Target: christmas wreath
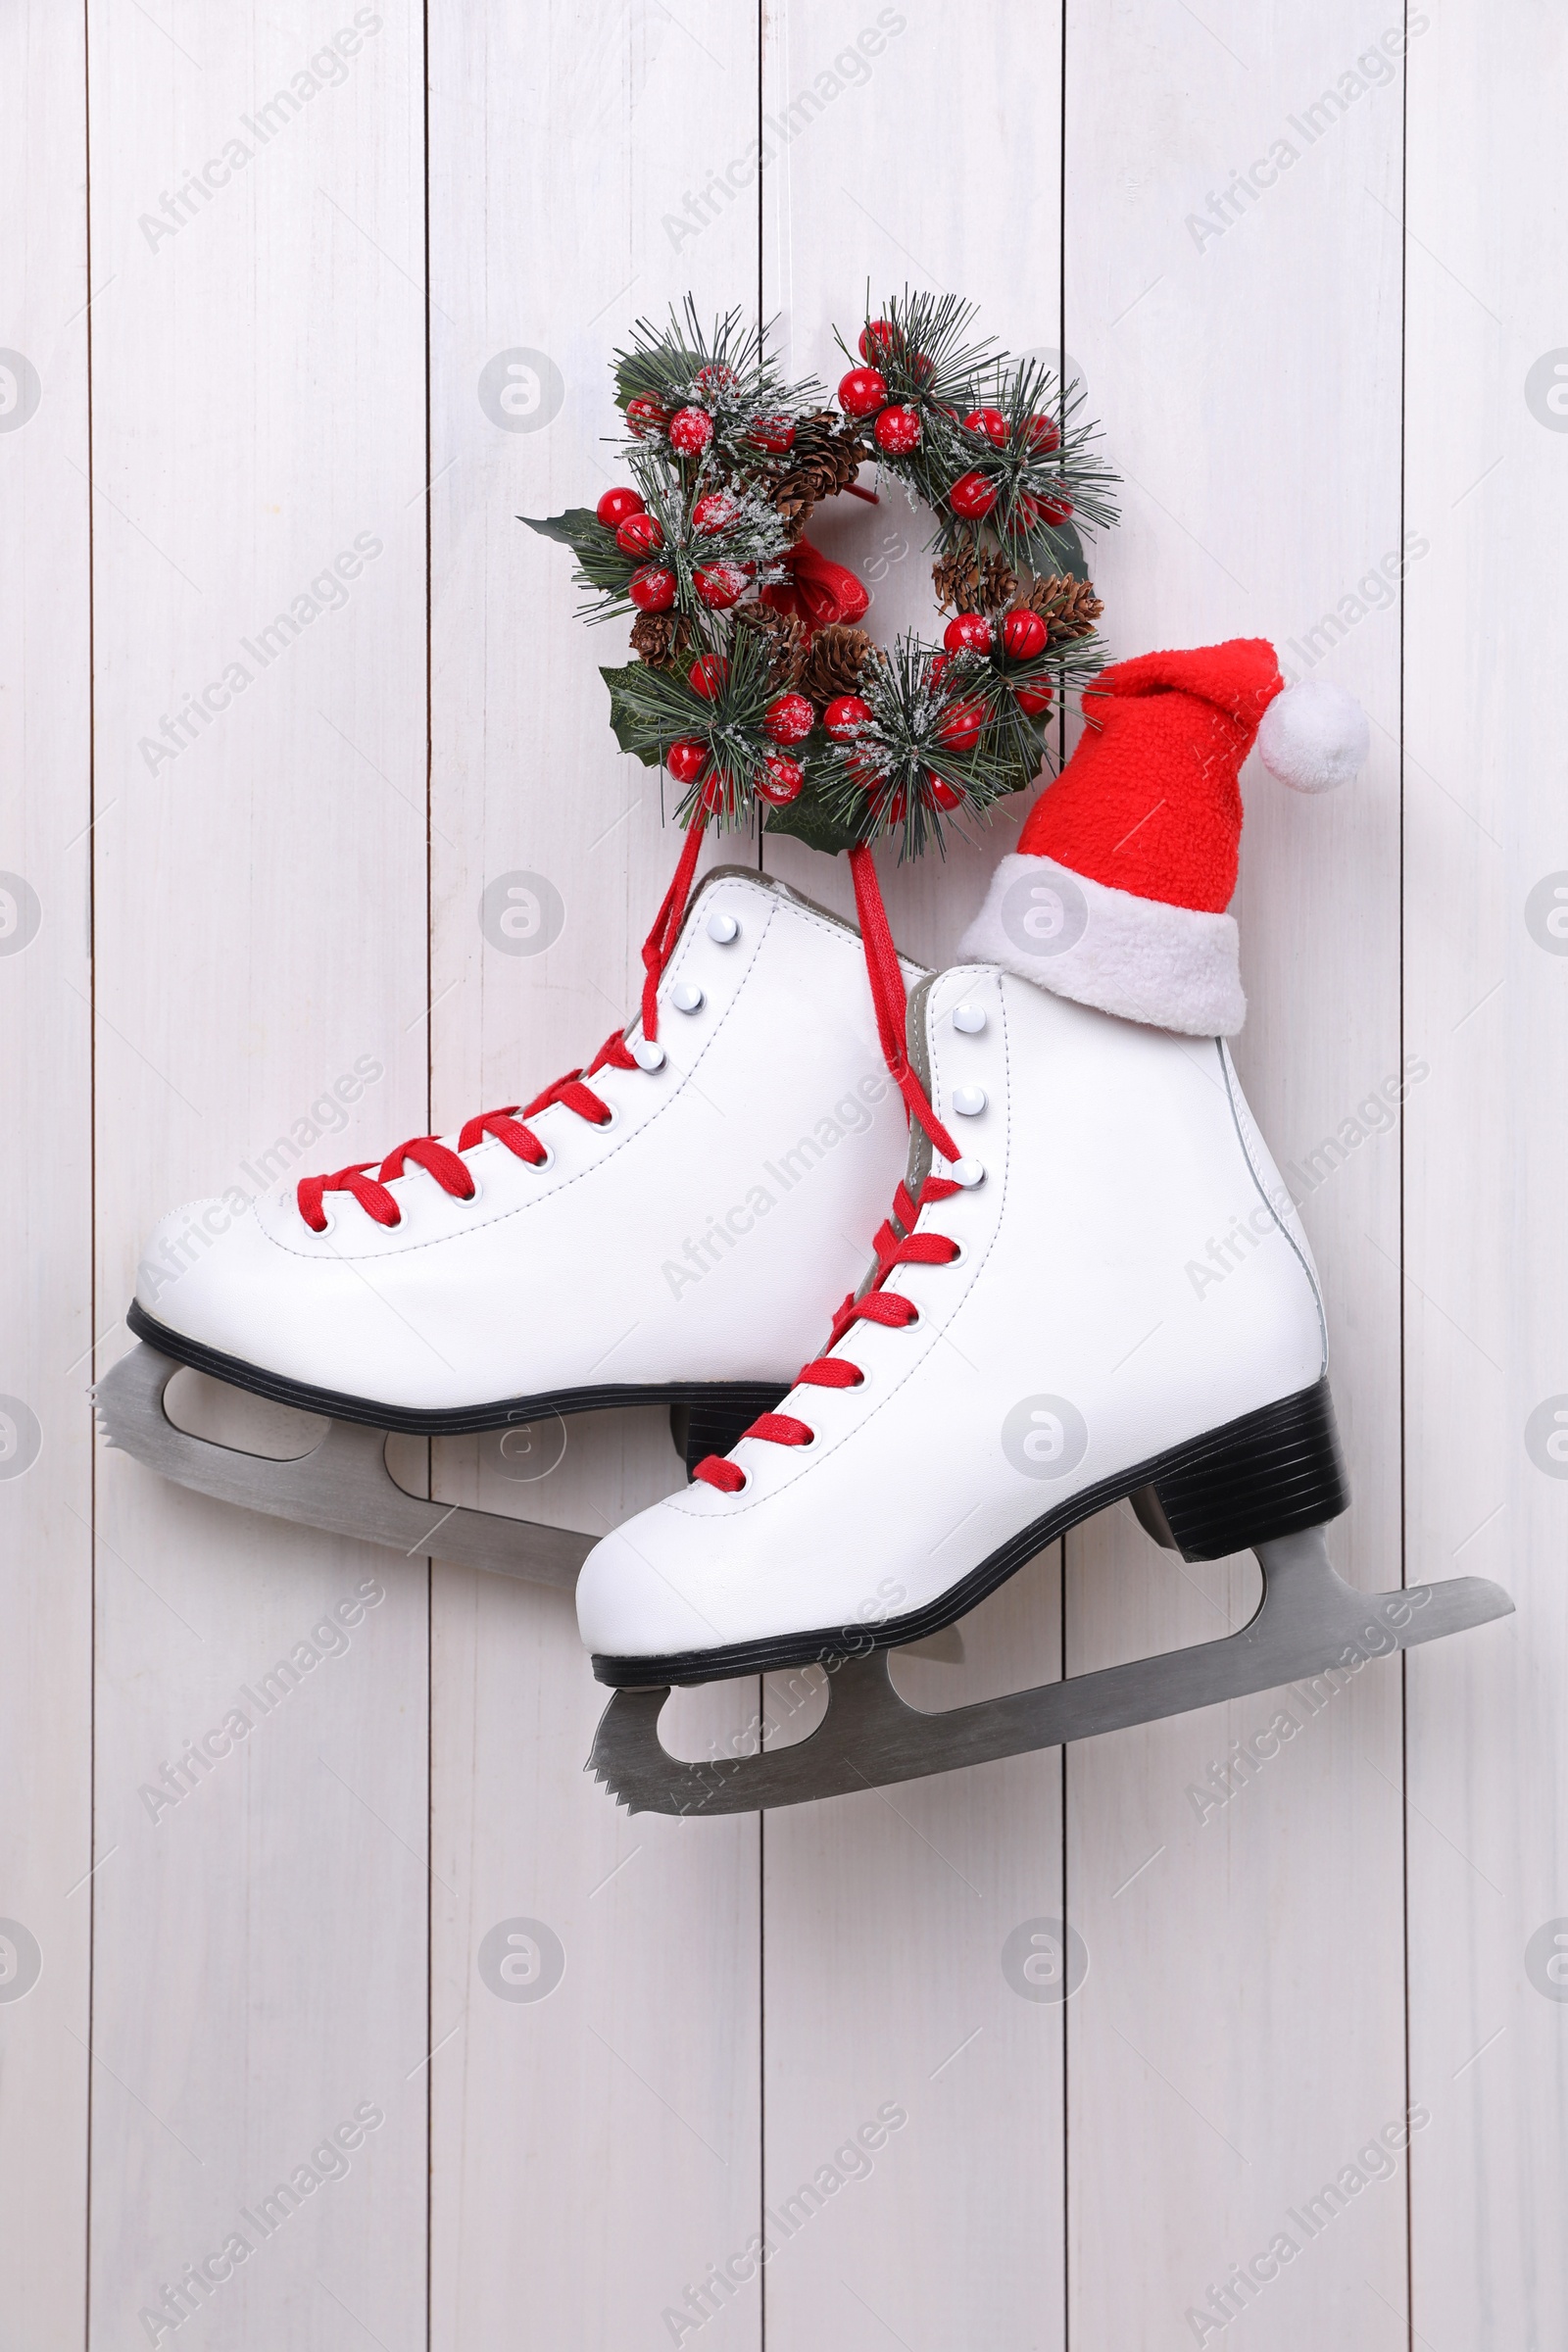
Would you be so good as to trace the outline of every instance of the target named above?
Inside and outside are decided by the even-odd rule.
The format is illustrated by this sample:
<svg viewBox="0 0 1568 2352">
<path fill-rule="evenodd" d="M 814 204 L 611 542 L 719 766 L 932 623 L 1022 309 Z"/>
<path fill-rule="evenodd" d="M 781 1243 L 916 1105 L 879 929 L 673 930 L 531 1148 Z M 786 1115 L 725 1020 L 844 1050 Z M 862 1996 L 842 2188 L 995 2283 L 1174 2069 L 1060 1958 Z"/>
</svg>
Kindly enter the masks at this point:
<svg viewBox="0 0 1568 2352">
<path fill-rule="evenodd" d="M 766 827 L 831 853 L 895 835 L 906 857 L 942 843 L 945 824 L 980 814 L 1053 764 L 1048 723 L 1062 692 L 1102 666 L 1095 597 L 1077 525 L 1112 522 L 1111 472 L 1094 449 L 1096 435 L 1044 368 L 968 339 L 975 309 L 956 299 L 906 294 L 865 323 L 834 411 L 815 380 L 786 381 L 736 311 L 706 334 L 691 299 L 662 330 L 641 320 L 613 367 L 628 482 L 607 491 L 594 509 L 523 520 L 572 549 L 589 619 L 632 617 L 629 663 L 604 669 L 616 740 L 681 788 L 678 818 L 686 826 L 742 824 L 760 807 Z M 869 600 L 854 573 L 823 556 L 805 535 L 814 506 L 845 490 L 863 497 L 855 476 L 870 457 L 932 513 L 937 599 L 955 612 L 939 648 L 910 633 L 882 648 L 858 625 Z"/>
</svg>

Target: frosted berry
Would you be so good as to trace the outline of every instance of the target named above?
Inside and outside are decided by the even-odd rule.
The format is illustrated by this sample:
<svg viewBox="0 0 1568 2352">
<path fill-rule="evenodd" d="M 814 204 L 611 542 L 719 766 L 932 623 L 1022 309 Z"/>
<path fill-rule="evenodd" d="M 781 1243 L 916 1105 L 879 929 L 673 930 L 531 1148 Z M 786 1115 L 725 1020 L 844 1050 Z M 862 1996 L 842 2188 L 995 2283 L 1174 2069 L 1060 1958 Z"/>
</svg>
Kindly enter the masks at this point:
<svg viewBox="0 0 1568 2352">
<path fill-rule="evenodd" d="M 721 563 L 697 569 L 693 576 L 697 595 L 705 606 L 711 610 L 726 610 L 740 601 L 749 586 L 750 574 L 744 565 L 732 563 Z"/>
<path fill-rule="evenodd" d="M 774 742 L 786 745 L 802 741 L 810 733 L 815 721 L 815 711 L 809 700 L 802 694 L 791 692 L 778 697 L 767 707 L 763 723 L 766 732 Z"/>
<path fill-rule="evenodd" d="M 599 523 L 613 530 L 630 516 L 644 512 L 646 502 L 637 491 L 629 487 L 617 486 L 604 492 L 597 503 L 596 514 Z"/>
<path fill-rule="evenodd" d="M 801 762 L 782 753 L 774 753 L 764 756 L 763 766 L 764 773 L 757 779 L 756 789 L 760 797 L 776 807 L 786 806 L 798 798 L 805 785 L 805 769 Z"/>
<path fill-rule="evenodd" d="M 627 556 L 644 557 L 657 553 L 663 545 L 663 530 L 657 517 L 646 512 L 626 516 L 616 529 L 615 536 L 617 547 Z"/>
<path fill-rule="evenodd" d="M 662 566 L 647 565 L 633 574 L 628 586 L 628 593 L 634 606 L 642 612 L 659 612 L 670 610 L 674 604 L 676 595 L 676 581 L 674 572 Z"/>
<path fill-rule="evenodd" d="M 698 739 L 679 739 L 668 747 L 664 757 L 664 766 L 674 781 L 681 784 L 694 784 L 708 765 L 710 755 L 707 744 Z"/>
<path fill-rule="evenodd" d="M 888 398 L 888 387 L 885 377 L 874 368 L 860 368 L 850 371 L 842 378 L 838 388 L 838 400 L 847 415 L 858 418 L 871 416 L 886 405 Z"/>
<path fill-rule="evenodd" d="M 971 470 L 958 477 L 953 484 L 949 494 L 950 503 L 956 513 L 967 518 L 983 517 L 996 504 L 999 492 L 997 483 L 977 470 Z"/>
<path fill-rule="evenodd" d="M 1046 624 L 1039 614 L 1027 609 L 1008 612 L 1003 626 L 1003 642 L 1005 653 L 1014 661 L 1027 661 L 1035 659 L 1045 651 L 1049 634 Z"/>
<path fill-rule="evenodd" d="M 980 654 L 988 654 L 992 646 L 992 629 L 990 623 L 982 613 L 969 612 L 959 613 L 948 623 L 944 633 L 944 645 L 950 652 L 970 651 Z"/>
<path fill-rule="evenodd" d="M 1032 451 L 1044 453 L 1054 451 L 1060 444 L 1060 431 L 1054 419 L 1044 416 L 1033 416 L 1026 420 L 1024 430 L 1025 445 Z"/>
<path fill-rule="evenodd" d="M 867 703 L 854 694 L 833 698 L 827 706 L 823 715 L 825 731 L 837 741 L 850 741 L 859 734 L 871 720 L 872 712 Z"/>
<path fill-rule="evenodd" d="M 873 429 L 873 439 L 878 449 L 891 456 L 902 456 L 913 451 L 919 444 L 922 435 L 918 412 L 908 406 L 886 407 L 877 416 Z"/>
<path fill-rule="evenodd" d="M 701 455 L 712 439 L 713 423 L 707 412 L 694 406 L 680 409 L 669 420 L 668 437 L 671 448 L 684 457 Z"/>
<path fill-rule="evenodd" d="M 1039 521 L 1051 526 L 1057 525 L 1067 520 L 1073 513 L 1072 501 L 1064 498 L 1039 497 L 1027 493 L 1019 501 L 1021 518 L 1030 526 Z"/>
<path fill-rule="evenodd" d="M 706 392 L 712 394 L 729 389 L 735 382 L 734 371 L 727 366 L 715 363 L 703 367 L 696 378 L 698 385 Z"/>
<path fill-rule="evenodd" d="M 938 729 L 938 739 L 948 749 L 958 752 L 969 751 L 977 743 L 989 715 L 987 705 L 979 702 L 959 702 L 953 707 Z"/>
<path fill-rule="evenodd" d="M 714 701 L 721 692 L 728 675 L 728 662 L 718 655 L 704 655 L 692 662 L 688 674 L 688 681 L 693 691 L 705 700 Z"/>
<path fill-rule="evenodd" d="M 878 319 L 867 323 L 857 340 L 860 358 L 870 365 L 883 365 L 893 353 L 894 331 L 891 321 Z"/>
<path fill-rule="evenodd" d="M 634 434 L 641 439 L 659 435 L 669 420 L 667 414 L 656 401 L 646 397 L 631 399 L 626 408 L 627 423 Z"/>
<path fill-rule="evenodd" d="M 1031 716 L 1041 715 L 1049 710 L 1054 700 L 1054 689 L 1048 684 L 1033 684 L 1017 687 L 1014 691 L 1018 708 Z"/>
<path fill-rule="evenodd" d="M 929 777 L 929 797 L 935 806 L 945 811 L 950 811 L 960 806 L 964 796 L 960 790 L 932 773 Z"/>
<path fill-rule="evenodd" d="M 1008 436 L 1007 420 L 1004 413 L 992 406 L 970 411 L 962 420 L 965 429 L 972 433 L 981 434 L 996 448 L 1005 447 Z"/>
<path fill-rule="evenodd" d="M 759 418 L 750 429 L 749 438 L 753 445 L 772 454 L 782 454 L 792 447 L 796 438 L 796 424 L 787 416 Z"/>
<path fill-rule="evenodd" d="M 738 500 L 729 491 L 713 490 L 699 498 L 692 512 L 692 525 L 700 534 L 710 535 L 723 531 L 734 521 L 740 511 Z"/>
</svg>

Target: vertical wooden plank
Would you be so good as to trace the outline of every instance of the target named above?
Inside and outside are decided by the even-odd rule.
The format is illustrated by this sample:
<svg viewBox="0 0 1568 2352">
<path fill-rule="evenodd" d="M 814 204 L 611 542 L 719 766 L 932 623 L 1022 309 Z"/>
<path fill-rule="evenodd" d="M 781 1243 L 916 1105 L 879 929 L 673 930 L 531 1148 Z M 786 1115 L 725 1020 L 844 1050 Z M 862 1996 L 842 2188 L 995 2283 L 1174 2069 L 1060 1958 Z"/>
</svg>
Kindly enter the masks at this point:
<svg viewBox="0 0 1568 2352">
<path fill-rule="evenodd" d="M 8 1663 L 0 1723 L 0 2210 L 5 2214 L 7 2325 L 25 2342 L 79 2342 L 83 2331 L 86 2168 L 91 1806 L 91 1417 L 86 1398 L 92 1333 L 88 882 L 90 664 L 84 56 L 80 19 L 29 4 L 0 20 L 0 197 L 9 225 L 0 270 L 0 530 L 8 555 L 0 579 L 0 995 L 8 1072 L 0 1171 L 10 1236 L 0 1269 L 0 1650 Z"/>
<path fill-rule="evenodd" d="M 385 0 L 327 28 L 306 9 L 90 10 L 95 354 L 99 1292 L 106 1323 L 122 1308 L 153 1218 L 191 1194 L 241 1195 L 372 1152 L 425 1124 L 422 62 L 419 11 Z M 215 2343 L 417 2342 L 424 2297 L 426 1969 L 426 1576 L 423 1566 L 211 1505 L 110 1454 L 101 1469 L 96 1781 L 92 2342 L 167 2341 L 177 2324 Z"/>
<path fill-rule="evenodd" d="M 765 2220 L 773 2252 L 766 2274 L 768 2339 L 844 2347 L 884 2342 L 1064 2343 L 1062 1998 L 1078 1984 L 1051 1974 L 1062 1911 L 1060 1758 L 1051 1754 L 778 1814 L 765 1822 Z M 1058 343 L 1058 15 L 970 11 L 961 24 L 925 0 L 850 15 L 812 0 L 793 0 L 768 12 L 763 92 L 765 295 L 791 368 L 835 383 L 845 365 L 830 339 L 835 323 L 854 341 L 866 299 L 910 285 L 958 292 L 982 305 L 982 325 L 1015 352 Z M 964 1623 L 964 1664 L 906 1661 L 901 1677 L 923 1705 L 962 1704 L 1058 1672 L 1059 1582 L 1054 1551 Z M 925 524 L 895 488 L 880 509 L 819 514 L 811 536 L 863 570 L 874 592 L 870 623 L 883 638 L 907 625 L 938 634 Z M 1011 812 L 943 865 L 883 875 L 900 945 L 932 961 L 949 960 L 995 859 L 1015 844 Z M 768 866 L 816 895 L 848 897 L 845 869 L 782 840 L 768 846 Z M 999 181 L 983 202 L 955 196 L 956 159 L 992 159 Z"/>
<path fill-rule="evenodd" d="M 1109 636 L 1118 655 L 1245 635 L 1272 636 L 1292 673 L 1333 677 L 1360 696 L 1375 722 L 1368 771 L 1333 801 L 1307 804 L 1250 767 L 1238 910 L 1250 1013 L 1236 1056 L 1258 1121 L 1298 1194 L 1323 1275 L 1334 1385 L 1355 1499 L 1330 1540 L 1335 1562 L 1362 1586 L 1399 1581 L 1399 1166 L 1377 1091 L 1399 1074 L 1398 650 L 1401 66 L 1399 15 L 1343 1 L 1308 14 L 1227 5 L 1152 15 L 1122 0 L 1098 0 L 1068 19 L 1065 344 L 1077 356 L 1127 480 L 1124 521 L 1102 563 Z M 1093 1956 L 1088 1987 L 1069 2013 L 1071 2339 L 1089 2344 L 1214 2342 L 1250 2308 L 1271 2348 L 1402 2343 L 1405 2283 L 1404 2162 L 1377 2144 L 1403 2132 L 1400 1692 L 1397 1671 L 1374 1665 L 1315 1714 L 1304 1699 L 1267 1763 L 1223 1779 L 1235 1743 L 1267 1732 L 1285 1697 L 1272 1693 L 1092 1743 L 1068 1755 L 1068 1908 Z M 1068 1540 L 1068 1665 L 1075 1671 L 1210 1636 L 1251 1609 L 1256 1569 L 1188 1570 L 1146 1541 L 1122 1509 Z M 1326 2182 L 1336 2184 L 1320 2227 L 1303 2211 Z"/>
<path fill-rule="evenodd" d="M 712 0 L 674 11 L 632 4 L 593 14 L 533 0 L 507 13 L 444 6 L 431 11 L 434 1105 L 438 1124 L 531 1092 L 582 1061 L 636 1003 L 641 949 L 679 847 L 661 819 L 658 779 L 615 753 L 598 664 L 625 658 L 625 629 L 584 629 L 565 553 L 516 521 L 593 501 L 612 479 L 610 356 L 640 314 L 659 319 L 690 289 L 706 317 L 757 303 L 756 186 L 747 187 L 758 92 L 755 18 Z M 606 1694 L 591 1679 L 567 1599 L 446 1566 L 437 1570 L 433 1625 L 434 1856 L 432 2340 L 454 2352 L 506 2337 L 522 2310 L 540 2338 L 602 2348 L 663 2340 L 712 2266 L 740 2259 L 758 2227 L 758 1827 L 748 1820 L 688 1826 L 622 1815 L 581 1770 Z M 499 1474 L 494 1445 L 438 1447 L 437 1492 L 602 1532 L 681 1481 L 663 1412 L 573 1417 L 558 1467 L 521 1485 Z M 523 956 L 479 920 L 482 897 L 507 875 L 544 875 L 564 916 L 560 931 Z M 710 2295 L 703 2338 L 722 2351 L 758 2341 L 758 2294 L 733 2277 Z M 756 857 L 731 839 L 705 855 Z M 607 1231 L 607 1257 L 638 1240 Z"/>
<path fill-rule="evenodd" d="M 1568 1526 L 1564 1244 L 1560 1200 L 1568 1040 L 1568 833 L 1563 824 L 1560 546 L 1568 514 L 1568 340 L 1559 300 L 1565 222 L 1559 157 L 1568 62 L 1560 24 L 1516 15 L 1501 58 L 1481 23 L 1436 11 L 1411 58 L 1406 404 L 1408 517 L 1431 543 L 1407 584 L 1405 817 L 1406 1036 L 1432 1065 L 1407 1113 L 1405 1198 L 1410 1572 L 1493 1575 L 1514 1593 L 1516 1617 L 1412 1660 L 1409 1669 L 1410 2046 L 1413 2080 L 1434 2113 L 1413 2179 L 1413 2315 L 1419 2340 L 1556 2343 L 1568 2329 L 1561 2218 L 1568 2187 L 1568 1886 L 1562 1691 L 1568 1657 L 1562 1568 Z M 1495 208 L 1466 204 L 1462 190 L 1492 181 L 1507 195 Z"/>
</svg>

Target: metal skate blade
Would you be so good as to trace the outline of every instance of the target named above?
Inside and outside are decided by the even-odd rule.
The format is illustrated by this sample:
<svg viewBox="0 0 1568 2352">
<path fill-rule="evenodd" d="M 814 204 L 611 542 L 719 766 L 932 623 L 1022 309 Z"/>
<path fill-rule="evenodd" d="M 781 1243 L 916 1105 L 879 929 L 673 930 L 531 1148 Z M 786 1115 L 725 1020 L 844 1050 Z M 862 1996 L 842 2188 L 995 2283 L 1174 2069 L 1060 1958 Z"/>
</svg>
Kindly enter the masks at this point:
<svg viewBox="0 0 1568 2352">
<path fill-rule="evenodd" d="M 570 1592 L 595 1537 L 416 1497 L 397 1485 L 384 1462 L 385 1432 L 354 1424 L 333 1421 L 312 1451 L 283 1461 L 251 1454 L 180 1431 L 164 1409 L 165 1390 L 180 1365 L 140 1342 L 94 1388 L 97 1417 L 108 1442 L 171 1480 L 209 1496 L 309 1527 L 383 1544 L 412 1557 L 427 1554 Z"/>
<path fill-rule="evenodd" d="M 744 1757 L 691 1763 L 672 1758 L 660 1741 L 657 1724 L 668 1691 L 661 1688 L 617 1691 L 601 1720 L 588 1767 L 628 1810 L 713 1816 L 765 1809 L 874 1788 L 1064 1743 L 1310 1678 L 1348 1678 L 1365 1663 L 1513 1612 L 1512 1599 L 1496 1585 L 1472 1577 L 1367 1596 L 1346 1584 L 1330 1566 L 1322 1527 L 1257 1546 L 1265 1587 L 1258 1612 L 1232 1636 L 949 1711 L 929 1714 L 906 1704 L 892 1686 L 886 1650 L 829 1667 L 830 1705 L 821 1725 L 799 1744 Z"/>
</svg>

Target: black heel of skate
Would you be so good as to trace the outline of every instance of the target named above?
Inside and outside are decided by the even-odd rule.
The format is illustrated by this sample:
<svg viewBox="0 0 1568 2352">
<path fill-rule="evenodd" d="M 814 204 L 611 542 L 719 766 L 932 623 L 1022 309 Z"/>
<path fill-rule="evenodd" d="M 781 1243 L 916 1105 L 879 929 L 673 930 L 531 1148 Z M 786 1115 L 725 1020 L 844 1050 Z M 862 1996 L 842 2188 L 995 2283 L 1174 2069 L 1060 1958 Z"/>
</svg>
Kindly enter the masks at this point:
<svg viewBox="0 0 1568 2352">
<path fill-rule="evenodd" d="M 1327 1378 L 1315 1386 L 1236 1420 L 1193 1443 L 1155 1475 L 1152 1487 L 1175 1546 L 1189 1562 L 1219 1558 L 1323 1524 L 1347 1510 L 1349 1494 Z"/>
<path fill-rule="evenodd" d="M 759 1386 L 754 1389 L 722 1390 L 710 1394 L 698 1391 L 670 1404 L 670 1431 L 675 1449 L 682 1455 L 690 1484 L 699 1463 L 710 1454 L 727 1455 L 753 1422 L 777 1408 L 789 1389 L 771 1386 Z"/>
</svg>

